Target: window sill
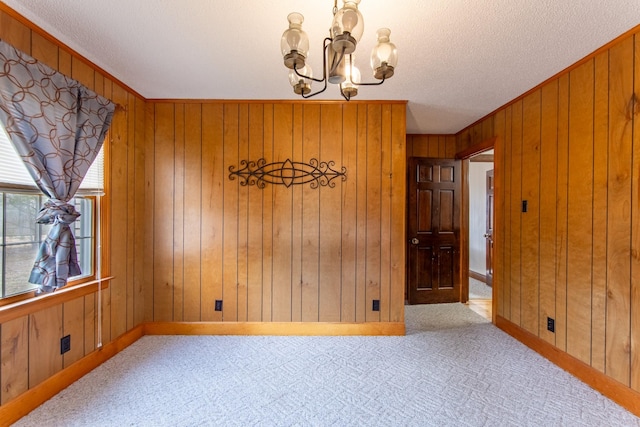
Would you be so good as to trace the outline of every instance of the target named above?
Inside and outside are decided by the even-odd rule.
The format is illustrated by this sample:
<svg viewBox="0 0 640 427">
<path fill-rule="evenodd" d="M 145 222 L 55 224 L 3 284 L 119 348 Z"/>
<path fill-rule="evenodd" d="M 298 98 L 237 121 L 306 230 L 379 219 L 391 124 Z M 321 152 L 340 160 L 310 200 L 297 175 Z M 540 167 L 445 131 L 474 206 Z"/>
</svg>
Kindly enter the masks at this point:
<svg viewBox="0 0 640 427">
<path fill-rule="evenodd" d="M 0 307 L 0 324 L 35 312 L 44 309 L 87 295 L 98 292 L 100 288 L 101 290 L 107 289 L 110 281 L 114 277 L 108 277 L 98 280 L 94 280 L 84 283 L 63 288 L 53 293 L 42 295 L 12 303 Z"/>
</svg>

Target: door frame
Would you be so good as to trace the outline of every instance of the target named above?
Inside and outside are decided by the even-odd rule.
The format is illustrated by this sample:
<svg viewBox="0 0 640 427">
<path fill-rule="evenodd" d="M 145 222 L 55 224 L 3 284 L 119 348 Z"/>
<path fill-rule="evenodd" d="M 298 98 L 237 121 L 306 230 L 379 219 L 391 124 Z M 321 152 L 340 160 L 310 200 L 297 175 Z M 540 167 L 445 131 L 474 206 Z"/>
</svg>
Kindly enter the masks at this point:
<svg viewBox="0 0 640 427">
<path fill-rule="evenodd" d="M 485 261 L 486 265 L 485 280 L 487 285 L 492 286 L 493 278 L 493 238 L 495 215 L 495 200 L 494 202 L 495 185 L 494 168 L 485 172 L 486 181 L 485 210 L 486 214 L 485 227 Z M 491 156 L 492 166 L 494 162 L 493 156 Z M 478 156 L 475 158 L 482 157 L 483 156 Z"/>
<path fill-rule="evenodd" d="M 469 218 L 469 168 L 470 158 L 474 156 L 490 149 L 495 149 L 497 137 L 492 137 L 456 153 L 455 158 L 462 161 L 462 188 L 461 195 L 462 199 L 461 208 L 462 221 L 460 229 L 461 231 L 460 240 L 461 290 L 461 302 L 465 303 L 468 301 L 469 289 Z M 495 270 L 494 272 L 493 292 L 492 305 L 492 321 L 495 325 L 497 312 L 497 299 L 499 283 L 495 279 Z M 499 172 L 494 159 L 494 181 Z M 494 222 L 494 233 L 497 225 Z M 494 196 L 494 205 L 495 203 L 495 194 Z"/>
<path fill-rule="evenodd" d="M 452 213 L 455 219 L 453 227 L 457 232 L 457 240 L 455 237 L 456 231 L 452 232 L 456 243 L 452 260 L 455 273 L 451 276 L 454 283 L 452 295 L 456 295 L 455 302 L 467 302 L 462 300 L 462 290 L 461 273 L 462 267 L 460 263 L 461 259 L 460 251 L 462 227 L 462 209 L 461 205 L 462 197 L 461 193 L 462 189 L 462 163 L 456 159 L 449 158 L 414 156 L 409 156 L 407 160 L 407 184 L 405 241 L 406 254 L 405 273 L 405 304 L 418 304 L 443 303 L 454 302 L 443 297 L 442 293 L 446 293 L 449 289 L 435 290 L 434 294 L 440 292 L 439 296 L 432 296 L 436 301 L 424 302 L 413 302 L 411 281 L 412 263 L 418 262 L 414 259 L 415 251 L 412 255 L 413 244 L 409 240 L 418 236 L 412 233 L 411 226 L 412 222 L 411 213 L 412 187 L 416 185 L 414 173 L 419 169 L 412 167 L 422 162 L 436 163 L 441 167 L 445 164 L 452 167 L 454 172 L 453 179 L 449 184 L 455 187 Z M 446 233 L 441 235 L 439 228 L 437 242 L 449 241 L 452 237 L 447 237 Z M 443 185 L 447 186 L 447 182 L 434 184 L 438 188 Z"/>
</svg>

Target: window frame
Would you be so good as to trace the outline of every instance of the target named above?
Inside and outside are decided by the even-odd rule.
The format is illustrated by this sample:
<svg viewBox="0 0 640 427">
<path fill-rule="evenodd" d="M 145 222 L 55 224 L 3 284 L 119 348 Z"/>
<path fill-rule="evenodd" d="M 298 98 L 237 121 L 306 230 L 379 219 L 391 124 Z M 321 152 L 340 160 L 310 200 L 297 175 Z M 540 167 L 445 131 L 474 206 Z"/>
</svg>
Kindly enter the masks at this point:
<svg viewBox="0 0 640 427">
<path fill-rule="evenodd" d="M 104 232 L 104 227 L 98 227 L 98 209 L 102 209 L 102 205 L 98 199 L 99 196 L 89 194 L 87 195 L 77 195 L 73 197 L 81 197 L 91 202 L 91 239 L 92 243 L 91 252 L 91 272 L 87 274 L 83 274 L 67 282 L 64 289 L 98 280 L 98 274 L 99 268 L 97 264 L 98 260 L 98 246 L 100 241 L 100 237 L 97 231 Z M 25 300 L 36 296 L 36 288 L 4 297 L 0 296 L 0 307 L 9 304 Z M 43 194 L 32 190 L 10 189 L 1 189 L 0 193 L 37 195 L 42 198 L 47 198 Z M 3 216 L 1 227 L 6 219 Z"/>
</svg>

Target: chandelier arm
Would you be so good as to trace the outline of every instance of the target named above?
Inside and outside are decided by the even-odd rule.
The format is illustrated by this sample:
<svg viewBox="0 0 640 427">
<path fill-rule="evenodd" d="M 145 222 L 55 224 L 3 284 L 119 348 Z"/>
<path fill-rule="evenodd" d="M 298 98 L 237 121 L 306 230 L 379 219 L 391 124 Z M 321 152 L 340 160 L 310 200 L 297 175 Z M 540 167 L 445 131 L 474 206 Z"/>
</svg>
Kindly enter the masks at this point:
<svg viewBox="0 0 640 427">
<path fill-rule="evenodd" d="M 322 89 L 316 92 L 306 95 L 303 93 L 301 93 L 302 98 L 306 99 L 317 95 L 323 92 L 327 89 L 327 84 L 328 80 L 327 75 L 326 52 L 328 47 L 333 39 L 325 38 L 323 42 L 323 80 L 315 79 L 311 79 L 315 81 L 322 82 L 324 85 Z"/>
<path fill-rule="evenodd" d="M 385 78 L 383 78 L 383 79 L 379 81 L 374 83 L 375 82 L 363 83 L 357 83 L 358 85 L 363 86 L 375 86 L 383 84 L 385 80 Z"/>
<path fill-rule="evenodd" d="M 350 71 L 348 75 L 349 82 L 353 85 L 362 86 L 375 86 L 380 85 L 384 83 L 385 79 L 384 76 L 380 81 L 373 83 L 375 82 L 368 82 L 370 83 L 362 82 L 358 83 L 353 81 L 352 79 L 353 73 L 353 61 L 351 60 L 350 59 L 349 64 Z M 341 87 L 341 91 L 342 93 L 342 89 Z"/>
<path fill-rule="evenodd" d="M 301 94 L 302 98 L 306 99 L 317 95 L 323 92 L 327 89 L 327 80 L 324 80 L 324 87 L 320 90 L 316 92 L 306 95 L 303 93 Z"/>
<path fill-rule="evenodd" d="M 342 96 L 346 101 L 350 101 L 351 96 L 346 94 L 343 90 L 341 86 L 340 87 L 340 92 Z"/>
<path fill-rule="evenodd" d="M 293 70 L 297 76 L 317 82 L 321 83 L 324 82 L 326 86 L 327 77 L 326 76 L 326 54 L 323 54 L 323 79 L 314 78 L 309 76 L 306 76 L 298 72 L 295 62 Z M 328 47 L 332 40 L 331 38 L 325 38 L 323 42 L 323 50 L 326 51 Z"/>
<path fill-rule="evenodd" d="M 293 70 L 297 76 L 317 82 L 323 82 L 323 79 L 319 79 L 304 75 L 298 72 L 297 68 L 294 63 L 294 67 Z"/>
</svg>

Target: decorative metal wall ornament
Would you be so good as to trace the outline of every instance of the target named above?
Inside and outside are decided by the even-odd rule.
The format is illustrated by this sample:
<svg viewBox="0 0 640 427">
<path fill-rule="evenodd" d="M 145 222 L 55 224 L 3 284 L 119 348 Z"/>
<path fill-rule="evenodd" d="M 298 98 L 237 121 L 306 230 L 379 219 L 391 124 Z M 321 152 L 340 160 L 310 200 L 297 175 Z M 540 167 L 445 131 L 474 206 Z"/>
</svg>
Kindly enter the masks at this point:
<svg viewBox="0 0 640 427">
<path fill-rule="evenodd" d="M 314 158 L 310 159 L 309 163 L 298 162 L 294 162 L 288 159 L 283 162 L 275 162 L 267 163 L 263 157 L 256 161 L 250 161 L 244 160 L 240 162 L 240 166 L 237 171 L 235 166 L 229 166 L 229 179 L 234 180 L 236 176 L 240 178 L 240 185 L 244 186 L 251 185 L 255 185 L 259 188 L 264 188 L 267 183 L 275 185 L 283 185 L 287 187 L 309 183 L 311 188 L 317 188 L 321 186 L 335 187 L 335 180 L 339 177 L 342 181 L 346 181 L 346 168 L 342 167 L 339 171 L 334 169 L 335 161 L 321 162 Z"/>
</svg>

